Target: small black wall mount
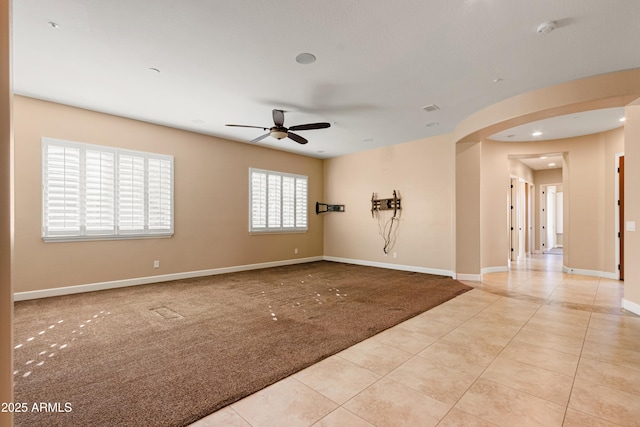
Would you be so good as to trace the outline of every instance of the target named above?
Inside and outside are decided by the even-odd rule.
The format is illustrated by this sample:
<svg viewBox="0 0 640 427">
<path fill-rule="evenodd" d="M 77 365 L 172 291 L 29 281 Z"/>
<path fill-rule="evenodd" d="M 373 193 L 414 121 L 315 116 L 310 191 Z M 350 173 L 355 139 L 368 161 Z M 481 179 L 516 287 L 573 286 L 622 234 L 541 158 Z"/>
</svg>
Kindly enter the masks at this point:
<svg viewBox="0 0 640 427">
<path fill-rule="evenodd" d="M 345 205 L 338 205 L 328 204 L 320 202 L 316 202 L 316 213 L 317 215 L 321 213 L 332 212 L 344 212 L 345 210 Z"/>
<path fill-rule="evenodd" d="M 372 193 L 371 206 L 371 213 L 373 218 L 375 211 L 388 210 L 393 210 L 394 212 L 393 216 L 396 217 L 397 211 L 401 209 L 401 198 L 398 197 L 396 190 L 393 190 L 393 197 L 385 199 L 376 199 L 376 193 Z"/>
</svg>

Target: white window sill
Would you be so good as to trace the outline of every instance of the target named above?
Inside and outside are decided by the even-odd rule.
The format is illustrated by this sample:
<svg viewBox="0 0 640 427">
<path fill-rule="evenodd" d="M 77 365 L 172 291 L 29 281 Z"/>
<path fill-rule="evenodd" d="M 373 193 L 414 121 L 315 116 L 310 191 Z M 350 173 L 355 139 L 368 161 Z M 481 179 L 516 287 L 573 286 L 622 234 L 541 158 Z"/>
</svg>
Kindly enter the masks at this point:
<svg viewBox="0 0 640 427">
<path fill-rule="evenodd" d="M 173 232 L 170 233 L 144 234 L 109 235 L 100 235 L 78 236 L 43 236 L 42 238 L 45 243 L 69 242 L 92 241 L 117 240 L 134 240 L 143 239 L 166 238 L 170 238 L 173 236 Z"/>
<path fill-rule="evenodd" d="M 309 229 L 293 229 L 289 230 L 277 229 L 266 229 L 264 230 L 249 230 L 249 234 L 252 235 L 278 234 L 298 234 L 307 233 Z"/>
</svg>

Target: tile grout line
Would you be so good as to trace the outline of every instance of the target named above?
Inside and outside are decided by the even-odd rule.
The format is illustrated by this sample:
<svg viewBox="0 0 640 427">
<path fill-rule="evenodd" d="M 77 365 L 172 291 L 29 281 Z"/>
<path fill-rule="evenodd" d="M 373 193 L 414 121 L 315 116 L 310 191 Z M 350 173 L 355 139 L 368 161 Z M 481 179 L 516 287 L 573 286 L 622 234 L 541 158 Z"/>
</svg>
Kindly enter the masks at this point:
<svg viewBox="0 0 640 427">
<path fill-rule="evenodd" d="M 500 356 L 507 346 L 511 344 L 516 336 L 520 333 L 529 322 L 539 311 L 546 304 L 540 304 L 536 310 L 507 343 L 503 347 L 501 351 L 497 354 L 489 365 L 484 369 L 445 415 L 441 420 L 445 418 L 448 414 L 459 402 L 469 390 L 473 387 L 486 371 Z M 580 354 L 573 377 L 572 385 L 567 402 L 564 407 L 563 425 L 569 405 L 570 398 L 578 367 L 581 359 L 581 355 L 589 325 L 588 323 L 585 332 L 585 338 L 583 341 Z M 517 392 L 524 393 L 559 406 L 563 406 L 557 403 L 525 391 L 514 388 L 510 386 L 499 383 L 495 383 L 501 386 L 509 388 Z M 470 414 L 488 422 L 492 422 L 476 415 Z M 590 311 L 589 315 L 590 323 L 592 313 Z M 529 365 L 531 365 L 523 361 L 522 363 Z M 485 380 L 487 381 L 496 382 L 491 380 Z M 478 313 L 472 317 L 472 318 L 478 315 Z"/>
<path fill-rule="evenodd" d="M 478 374 L 476 378 L 449 409 L 446 414 L 442 417 L 436 426 L 440 424 L 447 416 L 457 405 L 460 401 L 478 381 L 486 371 L 495 361 L 509 344 L 513 341 L 514 337 L 521 331 L 535 313 L 535 311 L 529 319 L 520 328 L 513 336 L 503 347 L 496 355 L 490 363 Z M 510 298 L 505 296 L 501 296 L 501 297 L 470 318 L 457 327 L 456 329 L 475 317 L 499 301 L 504 298 Z M 494 424 L 492 421 L 483 418 L 473 414 L 469 414 L 475 417 L 482 419 L 484 421 Z M 540 305 L 536 311 L 538 311 L 541 306 Z M 458 409 L 467 413 L 465 410 Z"/>
<path fill-rule="evenodd" d="M 582 361 L 582 355 L 584 347 L 586 341 L 586 337 L 588 333 L 593 313 L 594 312 L 589 312 L 589 320 L 587 323 L 587 327 L 585 328 L 585 332 L 583 338 L 579 356 L 578 357 L 578 362 L 574 373 L 568 400 L 565 409 L 563 419 L 563 425 L 564 425 L 571 400 L 572 397 L 578 370 Z"/>
<path fill-rule="evenodd" d="M 356 394 L 339 406 L 369 423 L 372 424 L 367 420 L 354 413 L 347 408 L 344 407 L 347 403 L 354 399 L 366 390 L 383 379 L 386 379 L 395 383 L 401 385 L 429 398 L 447 405 L 447 403 L 441 401 L 422 392 L 421 391 L 388 377 L 388 375 L 408 361 L 420 356 L 417 353 L 412 355 L 409 359 L 389 371 L 367 387 Z M 437 339 L 423 348 L 420 352 L 426 349 L 451 333 L 489 307 L 504 297 L 500 297 L 495 301 L 488 305 L 477 313 L 458 325 L 448 332 L 442 335 Z M 445 417 L 447 416 L 457 403 L 457 400 L 440 419 L 436 425 L 440 424 Z"/>
</svg>

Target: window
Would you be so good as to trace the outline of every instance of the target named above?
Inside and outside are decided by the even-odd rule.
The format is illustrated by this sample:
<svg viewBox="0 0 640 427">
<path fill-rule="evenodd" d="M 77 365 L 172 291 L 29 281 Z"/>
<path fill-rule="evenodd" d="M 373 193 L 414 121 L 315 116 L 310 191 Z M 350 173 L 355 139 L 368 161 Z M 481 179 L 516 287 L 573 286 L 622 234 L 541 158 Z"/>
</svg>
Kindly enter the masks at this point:
<svg viewBox="0 0 640 427">
<path fill-rule="evenodd" d="M 249 232 L 305 231 L 308 229 L 307 219 L 308 177 L 304 176 L 250 168 L 250 219 Z"/>
<path fill-rule="evenodd" d="M 44 137 L 42 143 L 43 165 L 43 213 L 42 236 L 45 241 L 60 241 L 171 236 L 173 232 L 173 156 L 162 155 L 59 140 Z"/>
</svg>

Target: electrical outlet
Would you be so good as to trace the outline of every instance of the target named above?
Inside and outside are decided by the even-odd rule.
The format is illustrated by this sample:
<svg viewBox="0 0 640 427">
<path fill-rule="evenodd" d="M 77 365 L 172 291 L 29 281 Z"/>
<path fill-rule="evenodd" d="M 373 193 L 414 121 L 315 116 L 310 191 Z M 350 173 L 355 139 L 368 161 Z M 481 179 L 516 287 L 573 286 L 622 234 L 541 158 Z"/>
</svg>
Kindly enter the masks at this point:
<svg viewBox="0 0 640 427">
<path fill-rule="evenodd" d="M 397 258 L 397 252 L 393 252 L 393 258 Z"/>
<path fill-rule="evenodd" d="M 294 254 L 298 254 L 298 248 L 295 248 L 294 250 Z"/>
<path fill-rule="evenodd" d="M 154 268 L 159 268 L 160 264 L 160 261 L 158 260 L 154 260 L 153 265 Z"/>
</svg>

